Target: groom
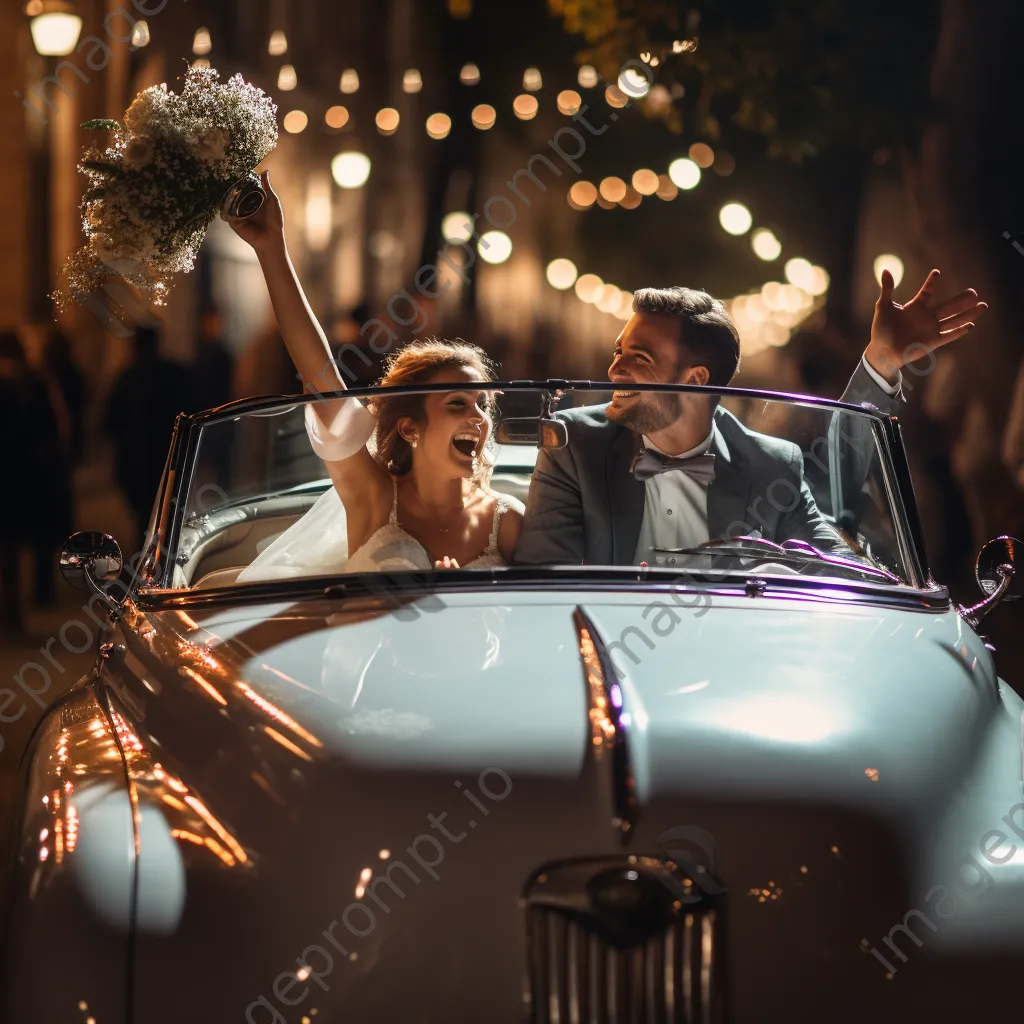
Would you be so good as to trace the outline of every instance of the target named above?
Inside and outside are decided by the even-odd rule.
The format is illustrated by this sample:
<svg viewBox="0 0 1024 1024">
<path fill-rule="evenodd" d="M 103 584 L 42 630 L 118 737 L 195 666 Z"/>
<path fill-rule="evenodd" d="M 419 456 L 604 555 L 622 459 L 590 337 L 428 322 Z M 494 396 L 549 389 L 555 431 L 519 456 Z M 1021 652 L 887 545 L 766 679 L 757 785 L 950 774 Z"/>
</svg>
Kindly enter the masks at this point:
<svg viewBox="0 0 1024 1024">
<path fill-rule="evenodd" d="M 717 396 L 629 391 L 629 385 L 667 383 L 725 387 L 738 369 L 740 345 L 736 328 L 721 303 L 703 291 L 676 287 L 636 291 L 632 315 L 616 341 L 608 379 L 619 387 L 609 405 L 571 410 L 561 415 L 570 439 L 564 449 L 542 449 L 531 482 L 524 525 L 514 560 L 519 564 L 657 564 L 656 548 L 690 547 L 712 538 L 755 535 L 771 541 L 804 540 L 825 551 L 850 553 L 837 531 L 818 509 L 803 474 L 803 456 L 795 444 L 748 430 L 718 405 Z M 868 346 L 841 400 L 854 404 L 868 403 L 891 415 L 903 404 L 900 367 L 964 335 L 986 306 L 971 288 L 939 306 L 931 302 L 940 271 L 932 270 L 914 299 L 902 306 L 893 301 L 894 279 L 884 270 Z M 784 483 L 794 502 L 772 500 L 772 489 Z M 862 447 L 874 444 L 870 436 L 862 437 Z"/>
</svg>

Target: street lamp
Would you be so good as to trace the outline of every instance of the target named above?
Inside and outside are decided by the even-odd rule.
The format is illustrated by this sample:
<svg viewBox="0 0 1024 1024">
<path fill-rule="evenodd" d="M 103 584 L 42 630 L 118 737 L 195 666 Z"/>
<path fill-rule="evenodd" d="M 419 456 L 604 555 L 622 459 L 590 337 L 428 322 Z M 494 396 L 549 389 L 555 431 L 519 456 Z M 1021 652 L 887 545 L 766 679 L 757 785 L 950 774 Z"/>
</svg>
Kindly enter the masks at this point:
<svg viewBox="0 0 1024 1024">
<path fill-rule="evenodd" d="M 26 11 L 31 17 L 31 32 L 36 51 L 43 56 L 66 56 L 72 53 L 77 45 L 83 22 L 70 3 L 65 0 L 33 0 L 26 6 Z"/>
</svg>

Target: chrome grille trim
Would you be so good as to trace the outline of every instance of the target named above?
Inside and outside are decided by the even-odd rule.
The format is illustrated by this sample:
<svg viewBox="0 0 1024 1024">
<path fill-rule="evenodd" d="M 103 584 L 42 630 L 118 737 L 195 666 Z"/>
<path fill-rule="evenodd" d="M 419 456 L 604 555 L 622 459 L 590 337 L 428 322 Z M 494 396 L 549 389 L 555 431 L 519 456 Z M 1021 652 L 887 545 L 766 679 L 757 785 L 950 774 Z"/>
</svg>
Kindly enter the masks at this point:
<svg viewBox="0 0 1024 1024">
<path fill-rule="evenodd" d="M 527 909 L 532 1024 L 717 1024 L 721 1021 L 718 911 L 712 908 L 681 914 L 660 933 L 630 948 L 619 948 L 557 910 L 534 906 Z"/>
</svg>

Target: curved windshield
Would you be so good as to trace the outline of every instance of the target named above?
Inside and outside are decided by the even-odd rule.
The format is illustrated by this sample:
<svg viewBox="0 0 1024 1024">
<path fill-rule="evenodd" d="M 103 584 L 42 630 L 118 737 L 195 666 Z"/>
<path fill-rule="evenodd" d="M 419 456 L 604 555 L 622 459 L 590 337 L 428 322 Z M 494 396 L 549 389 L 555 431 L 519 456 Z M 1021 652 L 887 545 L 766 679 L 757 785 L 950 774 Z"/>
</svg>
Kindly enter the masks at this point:
<svg viewBox="0 0 1024 1024">
<path fill-rule="evenodd" d="M 176 536 L 170 538 L 171 587 L 197 590 L 291 578 L 339 578 L 374 572 L 503 570 L 510 567 L 631 568 L 707 581 L 735 576 L 824 577 L 893 587 L 915 583 L 909 535 L 887 457 L 880 420 L 872 413 L 808 401 L 678 387 L 611 391 L 490 386 L 473 382 L 456 390 L 450 384 L 410 393 L 389 390 L 339 398 L 298 398 L 203 420 Z"/>
</svg>

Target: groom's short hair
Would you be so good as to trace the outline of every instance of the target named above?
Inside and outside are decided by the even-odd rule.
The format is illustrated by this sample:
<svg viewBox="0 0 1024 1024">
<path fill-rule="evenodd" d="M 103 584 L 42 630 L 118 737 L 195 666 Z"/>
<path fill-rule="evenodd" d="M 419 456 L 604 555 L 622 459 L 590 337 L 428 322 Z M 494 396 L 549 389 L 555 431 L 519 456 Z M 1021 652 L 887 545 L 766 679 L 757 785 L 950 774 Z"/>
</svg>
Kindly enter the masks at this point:
<svg viewBox="0 0 1024 1024">
<path fill-rule="evenodd" d="M 666 288 L 643 288 L 635 291 L 632 308 L 637 313 L 669 317 L 678 321 L 680 346 L 689 365 L 704 365 L 709 371 L 708 384 L 712 386 L 727 386 L 738 369 L 740 354 L 740 344 L 738 332 L 723 304 L 705 291 L 678 286 Z"/>
</svg>

